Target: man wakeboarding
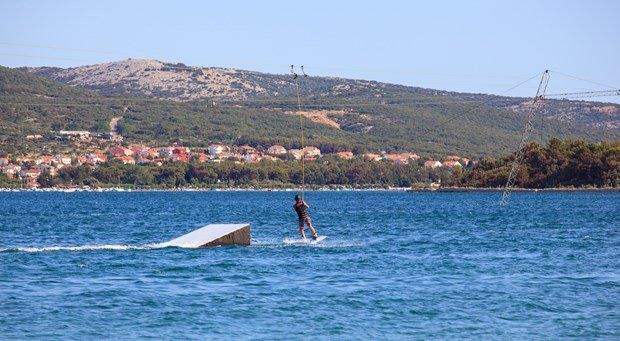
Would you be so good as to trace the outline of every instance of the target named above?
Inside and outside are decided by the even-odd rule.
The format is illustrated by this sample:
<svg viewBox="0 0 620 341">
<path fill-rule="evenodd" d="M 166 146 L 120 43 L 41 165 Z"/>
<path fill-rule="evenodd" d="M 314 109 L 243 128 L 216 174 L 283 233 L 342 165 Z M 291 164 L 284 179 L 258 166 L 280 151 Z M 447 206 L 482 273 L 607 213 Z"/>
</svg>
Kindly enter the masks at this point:
<svg viewBox="0 0 620 341">
<path fill-rule="evenodd" d="M 317 241 L 318 235 L 316 230 L 312 224 L 308 211 L 309 205 L 305 202 L 301 196 L 297 195 L 295 197 L 295 202 L 293 206 L 298 216 L 299 226 L 299 231 L 302 239 L 306 239 L 304 225 L 307 225 L 310 230 L 312 234 L 312 238 Z"/>
</svg>

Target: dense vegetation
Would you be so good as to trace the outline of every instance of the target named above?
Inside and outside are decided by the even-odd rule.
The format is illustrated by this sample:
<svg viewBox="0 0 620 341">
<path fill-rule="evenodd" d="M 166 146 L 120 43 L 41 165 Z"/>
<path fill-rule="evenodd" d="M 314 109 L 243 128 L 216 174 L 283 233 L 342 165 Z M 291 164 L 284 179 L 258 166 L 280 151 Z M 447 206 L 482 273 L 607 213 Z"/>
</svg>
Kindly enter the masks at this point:
<svg viewBox="0 0 620 341">
<path fill-rule="evenodd" d="M 518 172 L 516 186 L 530 188 L 542 188 L 576 186 L 615 187 L 620 186 L 620 141 L 597 143 L 591 143 L 581 140 L 567 140 L 551 139 L 545 147 L 535 143 L 531 143 L 525 147 L 524 161 Z M 504 185 L 514 157 L 513 156 L 496 159 L 484 159 L 470 172 L 466 172 L 456 183 L 463 186 L 482 187 L 496 187 Z"/>
<path fill-rule="evenodd" d="M 23 183 L 20 179 L 12 178 L 3 173 L 0 173 L 0 188 L 19 188 L 23 187 Z"/>
<path fill-rule="evenodd" d="M 0 151 L 8 152 L 31 151 L 40 152 L 46 148 L 53 148 L 62 143 L 54 139 L 56 130 L 89 130 L 95 132 L 107 131 L 111 117 L 121 117 L 119 128 L 126 141 L 160 145 L 176 142 L 188 146 L 204 146 L 213 142 L 267 146 L 276 142 L 291 147 L 299 146 L 299 119 L 284 112 L 295 108 L 291 97 L 284 96 L 273 102 L 263 101 L 236 106 L 231 103 L 219 103 L 215 108 L 211 102 L 182 103 L 142 98 L 107 97 L 52 81 L 22 71 L 0 67 L 0 122 L 3 129 L 0 135 Z M 457 102 L 451 97 L 432 96 L 428 90 L 416 92 L 407 87 L 393 86 L 394 96 L 406 93 L 417 101 L 390 101 L 367 103 L 368 92 L 353 92 L 349 95 L 359 97 L 334 97 L 338 104 L 325 99 L 307 103 L 315 108 L 346 109 L 351 113 L 335 119 L 341 124 L 342 130 L 306 121 L 307 144 L 319 146 L 325 152 L 348 149 L 360 152 L 366 150 L 413 151 L 423 156 L 434 157 L 456 154 L 470 157 L 493 156 L 512 151 L 517 144 L 523 124 L 523 115 L 483 104 Z M 618 130 L 601 130 L 541 117 L 536 122 L 535 140 L 546 140 L 546 136 L 579 137 L 595 140 L 620 137 Z M 319 89 L 327 88 L 330 83 L 322 78 L 309 77 L 307 83 Z M 25 135 L 42 134 L 44 139 L 36 141 L 25 140 Z"/>
</svg>

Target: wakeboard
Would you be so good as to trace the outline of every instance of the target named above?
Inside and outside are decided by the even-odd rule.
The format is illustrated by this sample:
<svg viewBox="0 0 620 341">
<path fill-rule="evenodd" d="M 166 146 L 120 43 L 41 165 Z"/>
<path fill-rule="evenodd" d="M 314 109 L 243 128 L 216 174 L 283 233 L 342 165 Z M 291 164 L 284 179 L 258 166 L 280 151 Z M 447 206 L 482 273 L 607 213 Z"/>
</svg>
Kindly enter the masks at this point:
<svg viewBox="0 0 620 341">
<path fill-rule="evenodd" d="M 319 243 L 327 238 L 327 236 L 318 236 L 318 238 L 316 239 L 311 238 L 307 238 L 309 244 L 314 244 Z"/>
<path fill-rule="evenodd" d="M 316 239 L 308 238 L 287 239 L 283 240 L 285 244 L 298 244 L 296 245 L 303 244 L 308 244 L 312 245 L 317 244 L 321 242 L 327 238 L 327 236 L 320 236 Z"/>
</svg>

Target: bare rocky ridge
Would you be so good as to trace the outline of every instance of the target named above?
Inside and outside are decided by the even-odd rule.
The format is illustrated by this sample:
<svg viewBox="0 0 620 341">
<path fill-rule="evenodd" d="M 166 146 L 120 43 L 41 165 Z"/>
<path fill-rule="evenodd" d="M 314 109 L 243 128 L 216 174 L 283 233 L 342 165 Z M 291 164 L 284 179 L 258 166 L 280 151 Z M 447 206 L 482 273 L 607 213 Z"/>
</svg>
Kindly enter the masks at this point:
<svg viewBox="0 0 620 341">
<path fill-rule="evenodd" d="M 595 128 L 616 129 L 620 129 L 620 106 L 616 104 L 608 104 L 593 102 L 589 102 L 562 100 L 552 100 L 549 104 L 542 107 L 538 112 L 543 116 L 565 122 L 580 123 Z M 507 107 L 515 112 L 526 112 L 528 108 L 528 101 Z"/>
<path fill-rule="evenodd" d="M 135 59 L 129 59 L 121 61 L 64 69 L 52 67 L 24 68 L 30 72 L 54 80 L 106 94 L 116 95 L 123 94 L 137 95 L 169 100 L 185 101 L 215 99 L 238 100 L 261 97 L 294 95 L 294 85 L 289 75 L 277 75 L 243 70 L 209 67 L 192 67 L 181 63 L 173 64 L 155 60 Z M 304 88 L 318 96 L 334 96 L 367 93 L 372 93 L 377 96 L 382 96 L 384 92 L 380 90 L 382 83 L 326 77 L 311 77 L 304 80 Z"/>
<path fill-rule="evenodd" d="M 181 101 L 198 100 L 216 97 L 222 97 L 240 99 L 246 98 L 248 94 L 260 94 L 265 93 L 265 89 L 256 84 L 239 79 L 237 70 L 216 68 L 196 68 L 188 67 L 182 64 L 169 64 L 154 60 L 129 59 L 123 61 L 65 69 L 51 68 L 40 68 L 28 69 L 34 73 L 68 84 L 111 94 L 125 93 L 133 95 L 137 94 L 164 99 Z"/>
<path fill-rule="evenodd" d="M 29 72 L 71 85 L 93 90 L 103 94 L 141 96 L 178 101 L 212 100 L 221 101 L 230 101 L 291 96 L 295 94 L 294 85 L 289 75 L 278 75 L 242 70 L 208 67 L 192 67 L 179 63 L 175 64 L 145 59 L 129 59 L 122 61 L 64 69 L 47 67 L 33 68 L 25 68 Z M 379 104 L 407 104 L 406 100 L 394 102 L 393 98 L 437 98 L 449 100 L 482 101 L 490 100 L 489 106 L 508 109 L 515 112 L 524 112 L 527 108 L 528 98 L 504 97 L 489 95 L 460 93 L 383 83 L 371 81 L 328 77 L 309 77 L 303 79 L 303 91 L 306 98 L 338 101 L 342 102 L 354 97 Z M 575 123 L 593 128 L 620 129 L 620 104 L 563 100 L 549 100 L 537 111 L 540 116 L 566 122 Z M 339 129 L 341 124 L 334 112 L 314 113 L 309 112 L 307 116 L 314 121 Z M 337 110 L 346 109 L 346 105 L 341 105 Z M 362 130 L 370 128 L 363 126 Z"/>
</svg>

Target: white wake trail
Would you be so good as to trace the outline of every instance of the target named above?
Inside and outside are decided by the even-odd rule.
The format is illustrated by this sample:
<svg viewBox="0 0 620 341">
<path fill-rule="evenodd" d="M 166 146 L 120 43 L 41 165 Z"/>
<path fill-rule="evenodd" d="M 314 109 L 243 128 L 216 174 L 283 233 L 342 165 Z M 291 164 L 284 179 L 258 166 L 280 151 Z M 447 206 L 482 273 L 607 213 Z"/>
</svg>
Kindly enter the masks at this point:
<svg viewBox="0 0 620 341">
<path fill-rule="evenodd" d="M 135 245 L 123 244 L 108 244 L 92 245 L 86 244 L 88 245 L 62 246 L 32 247 L 14 247 L 0 248 L 0 252 L 27 252 L 31 253 L 40 252 L 67 251 L 87 251 L 110 250 L 122 251 L 127 250 L 141 250 L 156 249 L 166 247 L 156 244 Z"/>
</svg>

